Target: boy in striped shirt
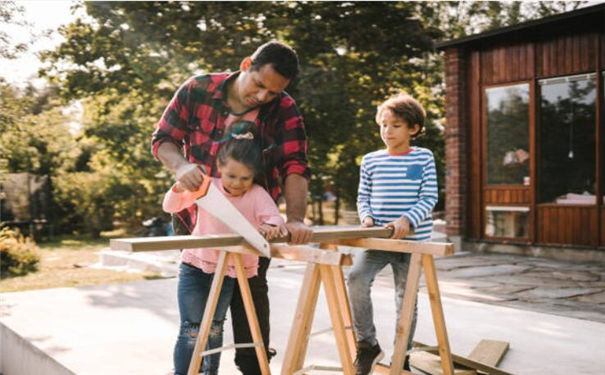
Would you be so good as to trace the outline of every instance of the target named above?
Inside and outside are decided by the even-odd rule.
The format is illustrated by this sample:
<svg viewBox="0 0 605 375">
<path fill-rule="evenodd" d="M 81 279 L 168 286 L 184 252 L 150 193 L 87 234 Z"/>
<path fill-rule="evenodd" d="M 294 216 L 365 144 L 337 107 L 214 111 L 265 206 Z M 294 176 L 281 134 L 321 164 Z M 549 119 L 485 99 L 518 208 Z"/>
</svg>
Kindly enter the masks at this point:
<svg viewBox="0 0 605 375">
<path fill-rule="evenodd" d="M 435 163 L 432 152 L 428 149 L 410 146 L 410 141 L 422 132 L 426 115 L 420 103 L 407 94 L 399 94 L 382 103 L 377 110 L 376 121 L 380 128 L 381 137 L 386 146 L 386 150 L 375 151 L 365 155 L 362 160 L 357 202 L 358 212 L 362 227 L 385 226 L 393 229 L 392 238 L 420 241 L 430 240 L 432 232 L 432 219 L 431 212 L 438 199 Z M 348 283 L 358 347 L 355 363 L 356 375 L 363 375 L 372 373 L 374 366 L 384 355 L 376 339 L 370 288 L 378 272 L 390 264 L 393 270 L 395 286 L 395 299 L 398 318 L 400 313 L 411 254 L 373 250 L 365 250 L 358 255 L 348 278 Z M 415 307 L 409 343 L 411 344 L 415 328 L 417 311 Z M 409 371 L 408 356 L 403 367 Z"/>
</svg>

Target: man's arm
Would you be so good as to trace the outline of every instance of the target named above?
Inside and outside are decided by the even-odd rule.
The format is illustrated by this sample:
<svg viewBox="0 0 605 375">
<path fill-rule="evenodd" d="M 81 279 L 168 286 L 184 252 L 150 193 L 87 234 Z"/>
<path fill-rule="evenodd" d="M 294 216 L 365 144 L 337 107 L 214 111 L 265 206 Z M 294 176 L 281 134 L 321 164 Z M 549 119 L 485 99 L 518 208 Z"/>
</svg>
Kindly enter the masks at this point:
<svg viewBox="0 0 605 375">
<path fill-rule="evenodd" d="M 196 164 L 189 163 L 184 157 L 178 146 L 170 142 L 163 142 L 157 150 L 157 156 L 163 165 L 176 174 L 176 178 L 188 191 L 194 191 L 198 189 L 203 182 L 202 171 Z"/>
<path fill-rule="evenodd" d="M 305 225 L 303 221 L 306 215 L 307 203 L 308 182 L 306 178 L 297 174 L 291 174 L 286 177 L 284 189 L 284 194 L 286 201 L 286 210 L 287 220 L 286 227 L 291 236 L 290 244 L 301 244 L 309 242 L 313 233 L 311 229 Z"/>
</svg>

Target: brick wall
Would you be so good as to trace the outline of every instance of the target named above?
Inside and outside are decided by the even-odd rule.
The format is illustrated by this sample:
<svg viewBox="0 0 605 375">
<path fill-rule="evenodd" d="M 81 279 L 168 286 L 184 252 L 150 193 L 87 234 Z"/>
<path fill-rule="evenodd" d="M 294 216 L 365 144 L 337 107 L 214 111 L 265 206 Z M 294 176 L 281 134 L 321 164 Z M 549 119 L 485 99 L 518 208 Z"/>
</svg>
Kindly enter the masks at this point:
<svg viewBox="0 0 605 375">
<path fill-rule="evenodd" d="M 465 213 L 466 201 L 465 197 L 466 173 L 466 125 L 465 116 L 466 76 L 465 72 L 466 64 L 464 53 L 456 48 L 450 48 L 445 51 L 446 112 L 445 144 L 446 160 L 446 200 L 445 204 L 447 225 L 446 232 L 448 236 L 463 236 L 465 232 Z"/>
</svg>

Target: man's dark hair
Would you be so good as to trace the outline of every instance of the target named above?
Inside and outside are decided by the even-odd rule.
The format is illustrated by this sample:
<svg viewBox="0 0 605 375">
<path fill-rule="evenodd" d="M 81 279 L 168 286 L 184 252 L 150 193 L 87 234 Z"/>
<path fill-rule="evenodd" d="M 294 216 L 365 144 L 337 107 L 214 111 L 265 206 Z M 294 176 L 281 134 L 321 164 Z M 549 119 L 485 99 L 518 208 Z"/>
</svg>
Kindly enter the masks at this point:
<svg viewBox="0 0 605 375">
<path fill-rule="evenodd" d="M 255 71 L 260 71 L 261 67 L 269 63 L 275 71 L 284 77 L 290 80 L 294 79 L 298 73 L 298 57 L 296 52 L 292 48 L 285 44 L 277 41 L 270 41 L 258 47 L 251 57 L 252 62 L 251 69 Z"/>
</svg>

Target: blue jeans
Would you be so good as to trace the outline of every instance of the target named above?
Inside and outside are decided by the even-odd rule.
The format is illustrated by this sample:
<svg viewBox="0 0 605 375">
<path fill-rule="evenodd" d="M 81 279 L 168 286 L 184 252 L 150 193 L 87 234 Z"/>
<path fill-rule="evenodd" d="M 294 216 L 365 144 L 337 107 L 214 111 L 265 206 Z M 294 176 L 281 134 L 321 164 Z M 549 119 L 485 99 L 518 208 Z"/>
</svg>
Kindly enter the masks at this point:
<svg viewBox="0 0 605 375">
<path fill-rule="evenodd" d="M 174 359 L 175 375 L 185 375 L 188 370 L 206 304 L 214 275 L 205 273 L 200 269 L 183 263 L 180 265 L 177 296 L 180 316 L 180 330 L 174 350 Z M 225 277 L 207 341 L 206 350 L 221 347 L 223 342 L 223 324 L 232 296 L 235 283 L 235 278 Z M 217 374 L 220 361 L 220 353 L 205 356 L 201 367 L 205 375 Z"/>
<path fill-rule="evenodd" d="M 366 250 L 357 254 L 347 282 L 357 340 L 359 342 L 364 341 L 371 345 L 377 345 L 376 332 L 373 317 L 373 308 L 370 294 L 372 284 L 377 274 L 388 264 L 392 266 L 395 288 L 395 300 L 398 323 L 405 289 L 410 259 L 410 253 L 391 252 L 375 250 Z M 408 350 L 410 349 L 415 330 L 417 315 L 417 306 L 415 306 L 408 345 Z"/>
</svg>

